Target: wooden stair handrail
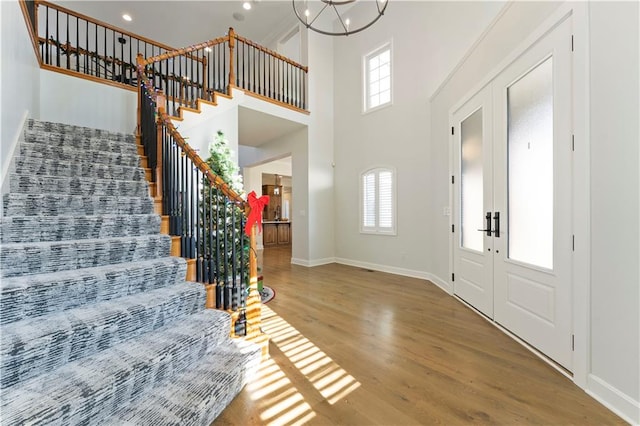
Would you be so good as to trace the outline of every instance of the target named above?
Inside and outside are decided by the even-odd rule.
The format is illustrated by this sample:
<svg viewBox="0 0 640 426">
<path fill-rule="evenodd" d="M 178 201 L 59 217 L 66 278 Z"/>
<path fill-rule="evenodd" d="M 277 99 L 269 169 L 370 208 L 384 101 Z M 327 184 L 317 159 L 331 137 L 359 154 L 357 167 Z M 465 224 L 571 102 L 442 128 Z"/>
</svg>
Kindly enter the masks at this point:
<svg viewBox="0 0 640 426">
<path fill-rule="evenodd" d="M 226 183 L 223 179 L 213 172 L 209 166 L 189 144 L 185 140 L 172 123 L 171 118 L 165 111 L 163 107 L 159 107 L 158 112 L 159 118 L 167 128 L 169 133 L 187 156 L 193 163 L 209 180 L 213 184 L 228 198 L 246 211 L 249 207 L 245 200 Z M 145 61 L 140 54 L 137 59 L 138 65 L 138 75 L 142 83 L 148 88 L 153 87 L 145 72 Z M 157 91 L 154 89 L 149 92 L 152 100 L 157 103 Z"/>
<path fill-rule="evenodd" d="M 201 43 L 178 49 L 143 60 L 143 65 L 149 65 L 156 62 L 173 58 L 177 56 L 187 55 L 192 52 L 198 50 L 217 45 L 229 40 L 229 36 L 223 36 Z"/>
</svg>

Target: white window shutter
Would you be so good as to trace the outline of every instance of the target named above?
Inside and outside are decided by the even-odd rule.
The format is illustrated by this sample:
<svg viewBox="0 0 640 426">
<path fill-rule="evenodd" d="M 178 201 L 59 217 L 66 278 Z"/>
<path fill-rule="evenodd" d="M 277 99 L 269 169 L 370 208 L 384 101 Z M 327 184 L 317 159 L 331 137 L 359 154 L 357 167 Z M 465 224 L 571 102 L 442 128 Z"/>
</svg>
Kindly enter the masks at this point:
<svg viewBox="0 0 640 426">
<path fill-rule="evenodd" d="M 375 180 L 376 176 L 375 173 L 368 173 L 363 178 L 363 210 L 362 208 L 363 214 L 362 222 L 364 228 L 371 228 L 376 226 L 376 189 Z"/>
<path fill-rule="evenodd" d="M 390 234 L 395 235 L 395 195 L 394 170 L 378 168 L 366 172 L 361 175 L 361 232 L 370 233 Z"/>
</svg>

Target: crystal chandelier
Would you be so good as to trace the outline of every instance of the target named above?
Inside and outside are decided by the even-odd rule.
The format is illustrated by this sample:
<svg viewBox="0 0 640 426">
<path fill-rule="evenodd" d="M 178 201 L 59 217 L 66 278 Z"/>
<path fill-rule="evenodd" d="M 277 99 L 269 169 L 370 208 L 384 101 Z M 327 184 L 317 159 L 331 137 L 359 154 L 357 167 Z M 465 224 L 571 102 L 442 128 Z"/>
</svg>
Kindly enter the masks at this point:
<svg viewBox="0 0 640 426">
<path fill-rule="evenodd" d="M 292 0 L 294 12 L 299 20 L 305 27 L 321 34 L 335 36 L 347 36 L 365 30 L 375 23 L 384 13 L 388 4 L 388 0 Z M 348 15 L 355 11 L 353 18 Z"/>
</svg>

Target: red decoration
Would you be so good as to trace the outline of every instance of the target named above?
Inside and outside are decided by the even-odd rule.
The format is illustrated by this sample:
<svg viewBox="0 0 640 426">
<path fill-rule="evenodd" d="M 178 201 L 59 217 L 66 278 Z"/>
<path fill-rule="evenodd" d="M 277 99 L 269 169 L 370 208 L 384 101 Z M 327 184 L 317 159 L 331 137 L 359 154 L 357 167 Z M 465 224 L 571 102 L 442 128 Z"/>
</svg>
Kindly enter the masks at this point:
<svg viewBox="0 0 640 426">
<path fill-rule="evenodd" d="M 254 224 L 258 223 L 258 228 L 260 233 L 262 231 L 262 227 L 261 214 L 264 208 L 269 202 L 269 196 L 265 195 L 258 198 L 254 190 L 248 194 L 247 202 L 248 201 L 250 208 L 250 212 L 246 224 L 245 228 L 245 232 L 249 237 L 251 234 L 251 230 Z"/>
</svg>

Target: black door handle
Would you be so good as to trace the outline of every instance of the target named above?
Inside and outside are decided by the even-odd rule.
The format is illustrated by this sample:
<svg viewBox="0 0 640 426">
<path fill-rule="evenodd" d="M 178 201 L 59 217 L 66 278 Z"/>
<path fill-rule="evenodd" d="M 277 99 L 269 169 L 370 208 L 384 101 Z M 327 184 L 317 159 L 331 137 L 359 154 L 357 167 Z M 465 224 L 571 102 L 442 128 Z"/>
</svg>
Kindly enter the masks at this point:
<svg viewBox="0 0 640 426">
<path fill-rule="evenodd" d="M 494 236 L 497 238 L 501 237 L 500 236 L 500 212 L 495 212 L 494 215 Z"/>
<path fill-rule="evenodd" d="M 491 222 L 491 212 L 487 212 L 485 216 L 486 224 L 486 229 L 480 229 L 477 231 L 486 232 L 486 235 L 490 237 L 492 235 Z"/>
</svg>

